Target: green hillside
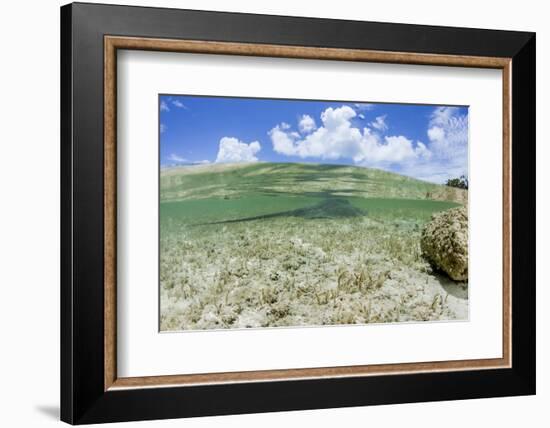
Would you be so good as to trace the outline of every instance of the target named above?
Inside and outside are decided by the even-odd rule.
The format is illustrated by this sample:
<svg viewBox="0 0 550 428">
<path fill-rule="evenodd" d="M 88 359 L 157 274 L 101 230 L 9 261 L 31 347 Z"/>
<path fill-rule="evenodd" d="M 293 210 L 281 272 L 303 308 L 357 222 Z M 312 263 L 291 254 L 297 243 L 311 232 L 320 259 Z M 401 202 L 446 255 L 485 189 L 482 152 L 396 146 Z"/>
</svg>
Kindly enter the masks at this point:
<svg viewBox="0 0 550 428">
<path fill-rule="evenodd" d="M 428 219 L 432 212 L 450 208 L 466 201 L 467 192 L 376 169 L 339 165 L 283 163 L 253 163 L 248 164 L 212 165 L 169 168 L 162 170 L 160 183 L 161 217 L 162 224 L 177 223 L 199 224 L 257 220 L 265 218 L 288 217 L 315 218 L 327 218 L 350 217 L 365 215 L 375 216 L 412 217 L 421 220 Z"/>
</svg>

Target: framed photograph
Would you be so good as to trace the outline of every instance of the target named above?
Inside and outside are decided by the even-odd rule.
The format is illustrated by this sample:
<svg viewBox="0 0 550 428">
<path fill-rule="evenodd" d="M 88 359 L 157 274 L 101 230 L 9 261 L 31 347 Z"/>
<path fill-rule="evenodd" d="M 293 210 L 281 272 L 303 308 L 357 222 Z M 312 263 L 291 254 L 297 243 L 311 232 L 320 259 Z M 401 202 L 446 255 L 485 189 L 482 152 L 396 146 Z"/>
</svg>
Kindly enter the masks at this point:
<svg viewBox="0 0 550 428">
<path fill-rule="evenodd" d="M 61 7 L 61 224 L 61 420 L 75 424 L 535 394 L 535 37 L 533 33 L 75 3 Z"/>
</svg>

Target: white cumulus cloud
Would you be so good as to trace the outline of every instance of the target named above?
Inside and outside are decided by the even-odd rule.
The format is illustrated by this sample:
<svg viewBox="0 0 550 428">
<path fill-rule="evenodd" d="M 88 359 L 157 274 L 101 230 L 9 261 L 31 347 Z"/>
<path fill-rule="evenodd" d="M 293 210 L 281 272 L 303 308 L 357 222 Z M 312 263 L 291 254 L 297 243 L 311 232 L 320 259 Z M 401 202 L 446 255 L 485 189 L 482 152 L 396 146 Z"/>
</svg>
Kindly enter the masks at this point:
<svg viewBox="0 0 550 428">
<path fill-rule="evenodd" d="M 427 134 L 430 141 L 432 150 L 437 152 L 438 155 L 447 158 L 452 158 L 458 155 L 463 155 L 467 152 L 468 136 L 468 116 L 460 114 L 458 108 L 454 107 L 437 107 L 431 115 Z"/>
<path fill-rule="evenodd" d="M 183 109 L 188 109 L 186 105 L 181 102 L 182 101 L 175 99 L 177 100 L 173 100 L 172 103 L 175 107 Z"/>
<path fill-rule="evenodd" d="M 170 109 L 167 103 L 163 100 L 160 104 L 160 111 L 164 111 L 169 112 L 170 110 Z"/>
<path fill-rule="evenodd" d="M 374 119 L 376 120 L 370 123 L 371 126 L 379 131 L 383 132 L 387 130 L 388 130 L 388 126 L 386 122 L 386 115 L 382 115 L 384 116 L 379 116 Z"/>
<path fill-rule="evenodd" d="M 215 163 L 222 163 L 253 162 L 258 161 L 256 154 L 261 150 L 261 146 L 259 142 L 255 141 L 248 144 L 241 141 L 236 138 L 230 137 L 224 137 L 220 140 L 217 157 Z"/>
<path fill-rule="evenodd" d="M 187 159 L 176 154 L 173 153 L 168 156 L 168 160 L 175 163 L 185 163 L 189 161 Z"/>
<path fill-rule="evenodd" d="M 413 159 L 429 157 L 431 153 L 429 151 L 423 143 L 417 142 L 416 147 L 414 146 L 413 141 L 403 136 L 388 136 L 384 138 L 384 145 L 378 142 L 371 148 L 370 152 L 364 157 L 363 162 L 367 164 L 388 163 L 397 163 Z"/>
<path fill-rule="evenodd" d="M 301 133 L 305 134 L 309 133 L 315 129 L 316 129 L 316 124 L 314 119 L 310 116 L 306 114 L 305 114 L 303 115 L 302 115 L 299 121 L 298 126 Z"/>
<path fill-rule="evenodd" d="M 430 116 L 426 132 L 428 137 L 430 155 L 425 161 L 403 166 L 402 173 L 428 181 L 443 183 L 448 179 L 464 175 L 468 176 L 468 114 L 462 112 L 465 110 L 455 107 L 436 107 Z"/>
<path fill-rule="evenodd" d="M 371 103 L 354 103 L 354 106 L 357 110 L 362 111 L 369 111 L 373 109 L 374 109 L 375 105 Z"/>
<path fill-rule="evenodd" d="M 387 136 L 383 138 L 368 127 L 361 129 L 353 126 L 351 120 L 357 115 L 356 111 L 347 105 L 336 108 L 328 107 L 321 115 L 321 125 L 314 131 L 303 137 L 290 130 L 290 125 L 283 123 L 277 125 L 269 131 L 274 151 L 287 156 L 297 156 L 302 158 L 315 157 L 325 160 L 352 159 L 356 164 L 374 166 L 401 162 L 418 158 L 427 158 L 430 154 L 429 149 L 422 143 L 415 144 L 409 139 L 403 136 Z"/>
</svg>

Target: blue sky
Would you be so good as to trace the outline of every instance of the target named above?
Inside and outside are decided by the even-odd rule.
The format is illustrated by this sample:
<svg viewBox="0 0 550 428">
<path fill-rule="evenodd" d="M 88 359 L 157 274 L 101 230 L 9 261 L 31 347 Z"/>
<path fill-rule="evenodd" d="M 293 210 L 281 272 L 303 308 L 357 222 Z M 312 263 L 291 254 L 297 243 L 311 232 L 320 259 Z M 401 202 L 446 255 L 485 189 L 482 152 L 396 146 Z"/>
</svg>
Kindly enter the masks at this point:
<svg viewBox="0 0 550 428">
<path fill-rule="evenodd" d="M 208 163 L 253 162 L 303 162 L 345 164 L 378 168 L 433 182 L 444 182 L 447 178 L 468 175 L 468 107 L 463 107 L 347 102 L 189 96 L 175 95 L 159 95 L 160 161 L 162 166 Z"/>
</svg>

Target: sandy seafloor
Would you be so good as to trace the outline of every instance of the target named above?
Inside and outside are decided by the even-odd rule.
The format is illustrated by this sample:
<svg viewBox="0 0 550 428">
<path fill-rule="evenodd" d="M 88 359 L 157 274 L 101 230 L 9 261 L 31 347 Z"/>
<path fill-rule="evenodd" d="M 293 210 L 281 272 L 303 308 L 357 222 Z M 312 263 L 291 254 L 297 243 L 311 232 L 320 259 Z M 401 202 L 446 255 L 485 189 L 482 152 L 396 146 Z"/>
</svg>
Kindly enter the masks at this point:
<svg viewBox="0 0 550 428">
<path fill-rule="evenodd" d="M 464 320 L 468 319 L 468 282 L 456 282 L 433 270 L 420 254 L 420 237 L 422 225 L 413 220 L 393 219 L 359 216 L 348 218 L 329 219 L 323 218 L 278 217 L 237 222 L 188 226 L 182 225 L 161 231 L 160 274 L 160 327 L 162 331 L 210 329 L 278 327 Z"/>
</svg>

